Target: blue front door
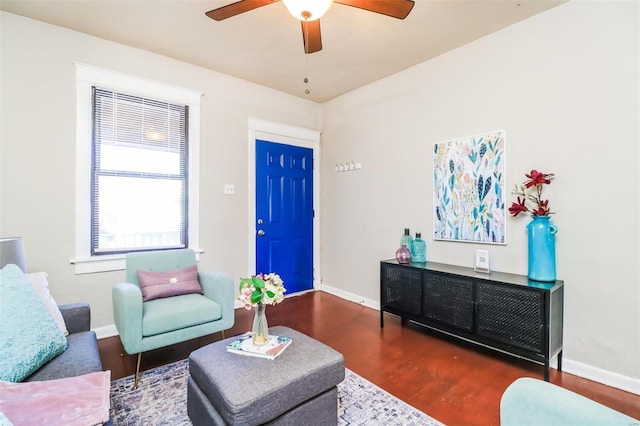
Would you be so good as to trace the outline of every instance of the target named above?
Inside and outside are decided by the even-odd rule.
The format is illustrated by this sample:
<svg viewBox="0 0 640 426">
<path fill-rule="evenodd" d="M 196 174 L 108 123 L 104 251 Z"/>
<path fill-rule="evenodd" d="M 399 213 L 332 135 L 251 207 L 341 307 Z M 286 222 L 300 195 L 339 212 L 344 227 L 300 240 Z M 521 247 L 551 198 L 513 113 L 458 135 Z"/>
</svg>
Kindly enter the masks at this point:
<svg viewBox="0 0 640 426">
<path fill-rule="evenodd" d="M 313 149 L 288 145 L 260 140 L 256 140 L 256 273 L 277 273 L 283 278 L 287 294 L 313 289 Z"/>
</svg>

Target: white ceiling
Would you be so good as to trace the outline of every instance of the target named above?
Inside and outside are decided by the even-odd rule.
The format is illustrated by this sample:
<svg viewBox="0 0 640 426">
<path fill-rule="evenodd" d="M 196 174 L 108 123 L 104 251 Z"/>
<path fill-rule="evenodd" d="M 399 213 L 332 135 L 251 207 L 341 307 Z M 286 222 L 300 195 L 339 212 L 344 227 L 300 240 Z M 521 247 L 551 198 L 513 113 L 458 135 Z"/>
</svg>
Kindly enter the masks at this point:
<svg viewBox="0 0 640 426">
<path fill-rule="evenodd" d="M 317 102 L 322 102 L 420 63 L 562 3 L 567 0 L 416 0 L 414 8 L 404 21 L 335 3 L 321 20 L 323 50 L 309 55 L 304 54 L 300 22 L 292 17 L 280 1 L 219 22 L 205 16 L 205 12 L 236 1 L 228 0 L 1 0 L 0 9 L 124 44 L 143 49 L 234 76 Z M 309 76 L 308 85 L 302 80 Z"/>
</svg>

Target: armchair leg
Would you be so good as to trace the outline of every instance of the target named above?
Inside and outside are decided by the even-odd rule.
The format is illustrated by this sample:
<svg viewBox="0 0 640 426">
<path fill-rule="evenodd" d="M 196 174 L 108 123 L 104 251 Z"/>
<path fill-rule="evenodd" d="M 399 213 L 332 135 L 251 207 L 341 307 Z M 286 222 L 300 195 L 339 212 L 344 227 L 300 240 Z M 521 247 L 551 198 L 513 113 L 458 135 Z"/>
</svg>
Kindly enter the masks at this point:
<svg viewBox="0 0 640 426">
<path fill-rule="evenodd" d="M 141 354 L 143 353 L 139 352 L 137 356 L 137 363 L 135 376 L 134 385 L 134 389 L 137 389 L 138 387 L 139 377 L 139 373 L 141 358 Z"/>
</svg>

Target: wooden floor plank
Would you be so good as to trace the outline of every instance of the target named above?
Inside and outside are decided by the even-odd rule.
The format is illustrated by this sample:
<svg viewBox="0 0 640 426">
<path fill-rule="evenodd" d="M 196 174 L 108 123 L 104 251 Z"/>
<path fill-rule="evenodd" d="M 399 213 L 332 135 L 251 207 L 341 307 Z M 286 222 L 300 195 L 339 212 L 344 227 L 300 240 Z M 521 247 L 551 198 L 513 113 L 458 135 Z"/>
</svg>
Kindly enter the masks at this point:
<svg viewBox="0 0 640 426">
<path fill-rule="evenodd" d="M 296 329 L 334 348 L 344 355 L 346 367 L 406 402 L 448 425 L 499 425 L 499 406 L 501 395 L 509 384 L 519 377 L 544 378 L 542 366 L 439 334 L 386 314 L 384 328 L 380 328 L 380 312 L 320 291 L 286 298 L 282 304 L 266 307 L 269 326 L 283 325 Z M 640 396 L 552 369 L 551 382 L 595 400 L 640 420 Z M 135 355 L 124 355 L 118 336 L 99 340 L 99 346 L 103 367 L 112 371 L 112 380 L 135 373 Z M 143 370 L 186 358 L 193 350 L 222 338 L 219 334 L 144 353 L 142 359 Z M 234 327 L 224 334 L 228 337 L 250 330 L 254 312 L 238 309 Z"/>
</svg>

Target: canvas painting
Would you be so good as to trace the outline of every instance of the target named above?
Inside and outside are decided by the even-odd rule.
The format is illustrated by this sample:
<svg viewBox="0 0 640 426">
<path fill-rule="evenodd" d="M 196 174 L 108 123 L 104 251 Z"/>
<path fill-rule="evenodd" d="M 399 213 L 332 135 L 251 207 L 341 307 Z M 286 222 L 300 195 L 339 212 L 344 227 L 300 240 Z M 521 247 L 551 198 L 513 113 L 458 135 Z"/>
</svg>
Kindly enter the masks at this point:
<svg viewBox="0 0 640 426">
<path fill-rule="evenodd" d="M 434 239 L 495 244 L 506 244 L 505 170 L 505 131 L 498 131 L 480 135 L 441 142 L 434 144 Z"/>
</svg>

